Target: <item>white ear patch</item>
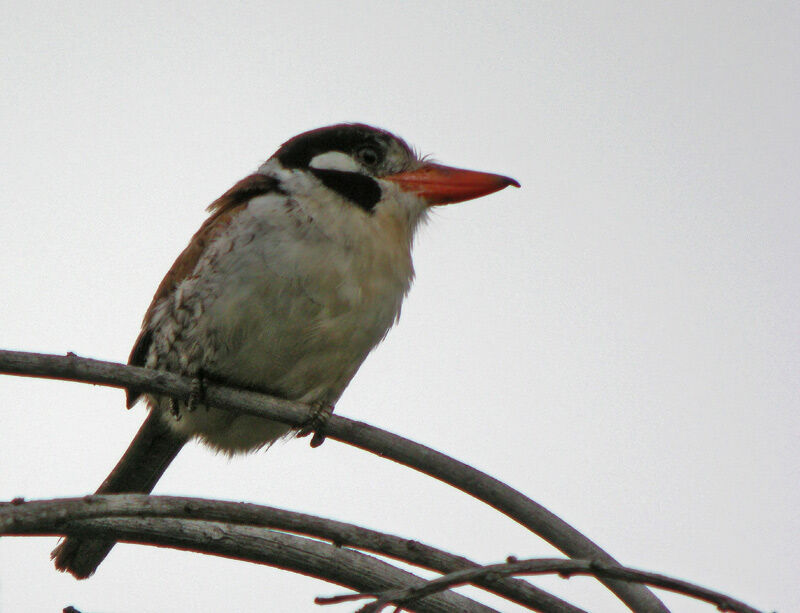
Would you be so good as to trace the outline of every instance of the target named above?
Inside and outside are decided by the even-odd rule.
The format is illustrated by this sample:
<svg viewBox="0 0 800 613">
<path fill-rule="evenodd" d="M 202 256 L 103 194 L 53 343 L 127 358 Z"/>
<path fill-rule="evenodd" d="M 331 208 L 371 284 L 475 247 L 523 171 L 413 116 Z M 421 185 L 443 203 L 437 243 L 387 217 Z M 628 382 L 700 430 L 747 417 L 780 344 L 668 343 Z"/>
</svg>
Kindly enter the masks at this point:
<svg viewBox="0 0 800 613">
<path fill-rule="evenodd" d="M 308 167 L 320 169 L 334 170 L 348 172 L 358 172 L 362 169 L 357 162 L 351 157 L 343 152 L 335 151 L 331 151 L 318 155 L 311 159 Z"/>
</svg>

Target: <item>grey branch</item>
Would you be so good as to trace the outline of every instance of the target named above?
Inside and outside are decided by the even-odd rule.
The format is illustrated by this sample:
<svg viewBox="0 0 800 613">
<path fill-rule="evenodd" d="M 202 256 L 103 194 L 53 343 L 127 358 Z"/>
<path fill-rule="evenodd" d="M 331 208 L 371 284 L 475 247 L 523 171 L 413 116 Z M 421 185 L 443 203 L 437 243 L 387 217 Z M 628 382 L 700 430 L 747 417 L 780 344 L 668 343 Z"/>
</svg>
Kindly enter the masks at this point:
<svg viewBox="0 0 800 613">
<path fill-rule="evenodd" d="M 458 570 L 481 568 L 474 562 L 421 543 L 342 522 L 276 508 L 252 504 L 183 497 L 149 496 L 138 494 L 113 495 L 34 501 L 20 501 L 0 505 L 0 535 L 47 535 L 72 533 L 70 526 L 76 521 L 125 517 L 152 518 L 178 518 L 222 522 L 233 525 L 245 525 L 282 530 L 328 540 L 338 547 L 349 547 L 380 554 L 441 573 L 451 573 Z M 547 613 L 585 613 L 585 611 L 523 581 L 512 579 L 493 579 L 479 576 L 474 584 L 529 608 Z"/>
<path fill-rule="evenodd" d="M 336 604 L 347 601 L 378 596 L 375 601 L 359 609 L 358 613 L 377 613 L 390 604 L 402 606 L 412 602 L 419 598 L 462 585 L 473 583 L 480 577 L 506 577 L 514 575 L 527 575 L 558 574 L 566 578 L 575 575 L 588 575 L 598 577 L 614 578 L 637 583 L 643 583 L 698 599 L 716 606 L 719 611 L 728 611 L 736 613 L 763 613 L 746 604 L 721 593 L 688 582 L 663 575 L 619 566 L 607 566 L 594 562 L 579 560 L 551 559 L 528 559 L 457 571 L 429 581 L 422 585 L 389 591 L 379 594 L 358 594 L 327 598 L 316 598 L 317 604 Z"/>
<path fill-rule="evenodd" d="M 424 582 L 420 577 L 394 567 L 371 556 L 300 536 L 248 526 L 235 526 L 223 523 L 197 520 L 157 518 L 113 517 L 113 518 L 80 520 L 69 523 L 69 534 L 78 536 L 108 538 L 123 542 L 149 544 L 255 562 L 289 570 L 371 593 Z M 457 613 L 464 611 L 479 613 L 498 613 L 493 609 L 451 591 L 426 598 L 415 604 L 413 610 L 422 612 Z"/>
<path fill-rule="evenodd" d="M 590 560 L 610 566 L 620 566 L 617 561 L 596 544 L 547 509 L 500 481 L 465 464 L 427 447 L 373 426 L 334 415 L 327 421 L 325 432 L 327 436 L 395 461 L 437 478 L 485 502 L 535 533 L 571 558 Z M 170 373 L 79 357 L 74 355 L 60 356 L 0 350 L 0 373 L 52 378 L 99 384 L 173 396 L 180 399 L 188 399 L 192 388 L 192 380 Z M 312 415 L 312 409 L 304 405 L 253 392 L 215 385 L 206 385 L 205 396 L 208 404 L 218 408 L 262 417 L 296 426 L 303 425 Z M 668 613 L 667 609 L 645 586 L 604 578 L 602 582 L 635 613 Z"/>
</svg>

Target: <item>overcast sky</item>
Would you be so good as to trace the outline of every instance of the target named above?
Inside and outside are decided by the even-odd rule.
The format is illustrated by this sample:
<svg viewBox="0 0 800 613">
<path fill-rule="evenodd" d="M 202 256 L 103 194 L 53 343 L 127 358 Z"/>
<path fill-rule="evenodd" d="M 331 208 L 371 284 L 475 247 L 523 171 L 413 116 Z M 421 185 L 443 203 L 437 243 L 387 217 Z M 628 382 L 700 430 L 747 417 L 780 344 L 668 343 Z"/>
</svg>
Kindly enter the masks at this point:
<svg viewBox="0 0 800 613">
<path fill-rule="evenodd" d="M 623 563 L 695 581 L 769 610 L 800 611 L 797 571 L 800 566 L 800 154 L 800 10 L 795 2 L 396 3 L 144 2 L 6 3 L 0 16 L 0 212 L 0 347 L 125 361 L 158 282 L 204 218 L 204 207 L 298 132 L 339 121 L 362 121 L 389 129 L 444 163 L 513 175 L 524 187 L 439 210 L 420 235 L 414 252 L 418 276 L 398 327 L 368 359 L 336 410 L 435 447 L 514 486 L 588 535 Z M 304 439 L 230 461 L 195 444 L 187 446 L 159 484 L 156 492 L 258 502 L 347 521 L 420 540 L 489 564 L 513 555 L 551 557 L 557 552 L 506 517 L 431 478 L 332 441 L 313 451 Z M 80 582 L 55 572 L 47 558 L 55 538 L 0 540 L 0 611 L 56 611 L 71 603 L 83 611 L 319 611 L 312 597 L 344 592 L 342 588 L 273 568 L 142 546 L 118 546 L 91 580 Z M 143 406 L 125 412 L 122 391 L 77 384 L 2 376 L 0 383 L 0 499 L 83 495 L 97 488 L 144 418 Z M 624 611 L 610 593 L 590 579 L 537 578 L 534 583 L 594 612 Z M 713 611 L 710 607 L 663 594 L 675 611 Z M 520 610 L 500 600 L 485 598 L 504 612 Z"/>
</svg>

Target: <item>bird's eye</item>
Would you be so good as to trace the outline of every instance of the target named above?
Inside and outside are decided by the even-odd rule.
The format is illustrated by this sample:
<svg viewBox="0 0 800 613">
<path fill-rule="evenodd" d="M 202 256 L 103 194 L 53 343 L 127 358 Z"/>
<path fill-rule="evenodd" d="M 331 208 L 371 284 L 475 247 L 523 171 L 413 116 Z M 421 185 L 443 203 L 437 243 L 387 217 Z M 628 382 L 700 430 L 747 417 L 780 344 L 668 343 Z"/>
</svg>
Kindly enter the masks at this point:
<svg viewBox="0 0 800 613">
<path fill-rule="evenodd" d="M 368 166 L 374 166 L 378 164 L 380 160 L 380 156 L 378 151 L 372 147 L 363 147 L 357 151 L 357 156 L 360 162 Z"/>
</svg>

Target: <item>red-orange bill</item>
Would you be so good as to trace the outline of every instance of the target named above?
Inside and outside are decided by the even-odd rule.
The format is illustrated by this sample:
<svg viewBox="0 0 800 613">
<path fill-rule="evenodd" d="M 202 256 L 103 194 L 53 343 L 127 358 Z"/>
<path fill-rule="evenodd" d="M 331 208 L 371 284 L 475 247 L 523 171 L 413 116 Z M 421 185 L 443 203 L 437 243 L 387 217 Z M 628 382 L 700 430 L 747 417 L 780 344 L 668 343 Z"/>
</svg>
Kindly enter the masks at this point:
<svg viewBox="0 0 800 613">
<path fill-rule="evenodd" d="M 431 163 L 427 163 L 418 169 L 384 177 L 384 179 L 397 183 L 403 191 L 412 191 L 423 197 L 430 206 L 454 203 L 477 198 L 501 190 L 510 185 L 520 187 L 519 183 L 510 177 L 489 173 L 462 169 Z"/>
</svg>

